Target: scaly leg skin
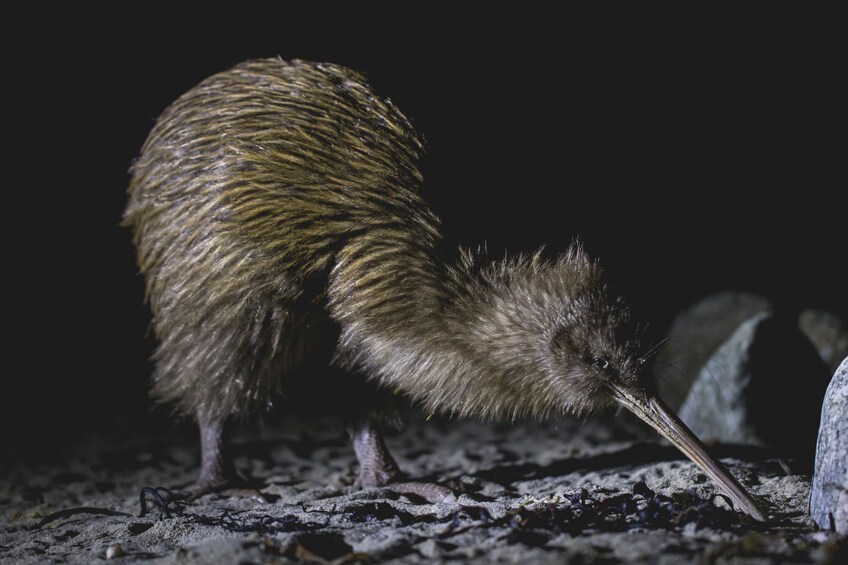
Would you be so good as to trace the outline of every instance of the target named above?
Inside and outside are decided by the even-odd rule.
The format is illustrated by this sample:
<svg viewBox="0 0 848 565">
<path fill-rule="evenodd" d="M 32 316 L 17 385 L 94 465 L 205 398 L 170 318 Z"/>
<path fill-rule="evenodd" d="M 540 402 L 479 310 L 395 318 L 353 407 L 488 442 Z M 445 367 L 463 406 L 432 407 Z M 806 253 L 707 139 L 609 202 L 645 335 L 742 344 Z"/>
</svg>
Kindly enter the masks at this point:
<svg viewBox="0 0 848 565">
<path fill-rule="evenodd" d="M 227 497 L 239 497 L 248 498 L 261 502 L 269 502 L 260 491 L 243 487 L 244 480 L 238 476 L 232 463 L 225 456 L 223 442 L 224 418 L 211 418 L 200 412 L 197 417 L 201 443 L 201 467 L 199 477 L 195 483 L 182 491 L 190 503 L 207 494 L 217 493 Z"/>
<path fill-rule="evenodd" d="M 359 477 L 355 483 L 356 488 L 368 488 L 385 487 L 395 492 L 406 494 L 413 494 L 423 498 L 432 503 L 456 501 L 456 497 L 452 491 L 438 484 L 418 482 L 393 482 L 403 476 L 385 444 L 380 426 L 368 418 L 347 426 L 360 467 Z"/>
</svg>

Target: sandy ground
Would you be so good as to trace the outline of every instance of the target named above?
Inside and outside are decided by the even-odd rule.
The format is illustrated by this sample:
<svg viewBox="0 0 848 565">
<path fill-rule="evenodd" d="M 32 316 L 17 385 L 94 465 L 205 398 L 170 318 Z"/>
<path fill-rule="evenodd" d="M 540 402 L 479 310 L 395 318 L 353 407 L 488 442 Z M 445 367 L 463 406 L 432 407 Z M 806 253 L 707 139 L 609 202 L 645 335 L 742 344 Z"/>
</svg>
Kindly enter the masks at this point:
<svg viewBox="0 0 848 565">
<path fill-rule="evenodd" d="M 0 486 L 0 561 L 16 563 L 90 563 L 106 559 L 158 563 L 270 563 L 274 562 L 409 563 L 450 561 L 538 563 L 599 562 L 704 563 L 837 562 L 845 557 L 845 543 L 817 529 L 806 515 L 810 477 L 796 474 L 767 450 L 717 445 L 716 452 L 750 490 L 772 504 L 773 522 L 761 525 L 728 510 L 710 481 L 692 464 L 640 426 L 620 419 L 505 426 L 412 417 L 405 430 L 387 441 L 403 470 L 413 477 L 443 483 L 459 493 L 456 503 L 431 504 L 386 490 L 353 491 L 356 464 L 342 427 L 332 422 L 281 421 L 256 429 L 237 431 L 233 438 L 237 465 L 273 502 L 263 503 L 247 498 L 205 497 L 190 505 L 169 504 L 169 518 L 156 507 L 140 518 L 139 492 L 145 487 L 189 485 L 197 471 L 197 448 L 189 428 L 160 437 L 93 436 L 66 448 L 51 462 L 32 463 L 19 458 L 4 464 Z M 79 507 L 107 509 L 125 514 L 73 513 L 57 516 L 51 513 Z"/>
</svg>

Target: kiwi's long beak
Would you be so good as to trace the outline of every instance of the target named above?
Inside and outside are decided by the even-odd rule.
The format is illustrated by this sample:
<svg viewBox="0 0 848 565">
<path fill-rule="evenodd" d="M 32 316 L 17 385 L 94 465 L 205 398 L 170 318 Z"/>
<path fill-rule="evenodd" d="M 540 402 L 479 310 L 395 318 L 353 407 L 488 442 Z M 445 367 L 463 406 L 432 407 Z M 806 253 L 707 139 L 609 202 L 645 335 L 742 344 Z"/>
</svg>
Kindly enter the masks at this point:
<svg viewBox="0 0 848 565">
<path fill-rule="evenodd" d="M 709 455 L 704 445 L 684 423 L 666 406 L 657 398 L 640 390 L 634 391 L 615 385 L 611 385 L 616 400 L 656 430 L 695 463 L 722 488 L 725 493 L 743 510 L 757 520 L 764 521 L 768 518 L 752 497 L 721 463 Z"/>
</svg>

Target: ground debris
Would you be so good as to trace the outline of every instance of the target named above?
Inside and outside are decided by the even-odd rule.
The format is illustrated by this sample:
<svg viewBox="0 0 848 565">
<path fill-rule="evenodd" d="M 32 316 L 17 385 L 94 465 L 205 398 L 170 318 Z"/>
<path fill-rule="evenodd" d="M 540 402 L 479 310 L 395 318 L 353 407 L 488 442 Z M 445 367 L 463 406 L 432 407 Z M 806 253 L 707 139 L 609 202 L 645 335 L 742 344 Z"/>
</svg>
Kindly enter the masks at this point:
<svg viewBox="0 0 848 565">
<path fill-rule="evenodd" d="M 56 520 L 78 514 L 87 514 L 113 516 L 131 516 L 126 513 L 110 509 L 93 507 L 78 507 L 61 510 L 53 513 L 40 520 L 31 530 L 37 530 L 50 523 Z"/>
<path fill-rule="evenodd" d="M 295 517 L 290 515 L 279 517 L 268 514 L 262 514 L 258 515 L 254 513 L 248 515 L 238 512 L 223 511 L 219 516 L 207 516 L 190 513 L 186 513 L 182 516 L 194 523 L 205 526 L 222 528 L 230 532 L 243 533 L 250 532 L 264 534 L 271 534 L 301 531 L 312 531 L 319 525 L 300 521 Z"/>
<path fill-rule="evenodd" d="M 741 523 L 737 512 L 716 506 L 715 501 L 721 494 L 705 499 L 701 498 L 692 490 L 679 494 L 673 498 L 658 494 L 641 481 L 633 485 L 632 493 L 625 493 L 605 498 L 594 498 L 584 489 L 563 496 L 569 504 L 551 503 L 524 506 L 509 513 L 502 521 L 510 526 L 510 532 L 504 536 L 511 543 L 522 543 L 533 546 L 542 545 L 555 534 L 565 533 L 574 535 L 590 532 L 620 532 L 639 529 L 663 529 L 676 530 L 689 523 L 694 523 L 696 528 L 733 529 Z"/>
<path fill-rule="evenodd" d="M 757 557 L 801 563 L 839 563 L 846 543 L 827 531 L 817 531 L 805 513 L 809 496 L 809 477 L 784 474 L 771 457 L 731 463 L 757 496 L 774 506 L 772 523 L 754 523 L 709 492 L 690 465 L 676 461 L 676 455 L 623 438 L 620 444 L 599 444 L 603 423 L 560 423 L 556 426 L 488 427 L 478 423 L 430 423 L 412 427 L 393 441 L 411 476 L 474 486 L 454 502 L 430 505 L 386 490 L 352 491 L 345 480 L 356 472 L 354 452 L 336 444 L 309 441 L 325 451 L 304 457 L 282 447 L 271 464 L 263 459 L 269 442 L 259 439 L 236 464 L 277 500 L 265 503 L 241 497 L 203 496 L 190 501 L 157 485 L 189 485 L 195 478 L 196 444 L 171 445 L 158 451 L 174 456 L 151 459 L 148 467 L 116 469 L 95 464 L 105 446 L 96 444 L 88 451 L 73 451 L 61 466 L 44 467 L 23 461 L 0 485 L 7 497 L 0 515 L 0 562 L 83 564 L 105 559 L 109 546 L 119 543 L 126 554 L 120 562 L 157 558 L 166 561 L 353 563 L 492 562 L 644 562 L 657 554 L 669 562 L 695 565 L 716 554 L 720 559 Z M 506 463 L 491 445 L 502 445 L 516 455 Z M 442 447 L 410 457 L 422 444 Z M 576 447 L 563 456 L 563 436 Z M 133 504 L 144 496 L 145 518 Z M 271 478 L 290 476 L 301 479 L 274 482 Z M 270 443 L 288 445 L 285 438 Z"/>
</svg>

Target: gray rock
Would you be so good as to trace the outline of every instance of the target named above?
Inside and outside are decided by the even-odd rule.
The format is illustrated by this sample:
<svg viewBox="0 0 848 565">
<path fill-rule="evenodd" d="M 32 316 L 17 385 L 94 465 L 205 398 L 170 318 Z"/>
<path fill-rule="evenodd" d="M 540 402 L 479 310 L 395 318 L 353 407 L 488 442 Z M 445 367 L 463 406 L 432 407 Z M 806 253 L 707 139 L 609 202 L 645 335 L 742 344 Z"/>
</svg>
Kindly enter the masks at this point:
<svg viewBox="0 0 848 565">
<path fill-rule="evenodd" d="M 680 417 L 703 441 L 771 446 L 779 449 L 781 454 L 797 458 L 798 468 L 811 470 L 822 399 L 829 379 L 830 372 L 808 339 L 798 330 L 793 321 L 782 319 L 768 313 L 760 313 L 743 323 L 714 353 L 699 373 L 679 413 Z"/>
<path fill-rule="evenodd" d="M 746 389 L 750 383 L 750 374 L 748 370 L 750 349 L 760 324 L 771 317 L 768 313 L 760 313 L 740 325 L 736 331 L 715 353 L 700 371 L 680 409 L 679 417 L 704 441 L 721 441 L 740 444 L 762 444 L 749 420 L 746 408 Z"/>
<path fill-rule="evenodd" d="M 711 354 L 732 335 L 741 323 L 759 313 L 773 311 L 772 304 L 764 297 L 738 292 L 724 292 L 706 297 L 677 315 L 669 331 L 669 338 L 660 350 L 654 362 L 654 367 L 660 395 L 670 407 L 676 410 L 680 407 L 699 371 Z"/>
<path fill-rule="evenodd" d="M 805 310 L 799 317 L 799 327 L 815 346 L 822 358 L 832 371 L 836 371 L 840 363 L 848 354 L 848 329 L 842 319 L 832 312 L 817 310 Z"/>
<path fill-rule="evenodd" d="M 810 515 L 821 528 L 830 530 L 831 522 L 839 534 L 848 534 L 848 357 L 845 357 L 828 386 L 823 405 L 815 462 L 815 471 L 812 483 L 810 505 Z"/>
</svg>

